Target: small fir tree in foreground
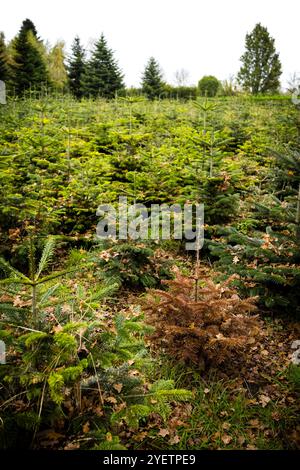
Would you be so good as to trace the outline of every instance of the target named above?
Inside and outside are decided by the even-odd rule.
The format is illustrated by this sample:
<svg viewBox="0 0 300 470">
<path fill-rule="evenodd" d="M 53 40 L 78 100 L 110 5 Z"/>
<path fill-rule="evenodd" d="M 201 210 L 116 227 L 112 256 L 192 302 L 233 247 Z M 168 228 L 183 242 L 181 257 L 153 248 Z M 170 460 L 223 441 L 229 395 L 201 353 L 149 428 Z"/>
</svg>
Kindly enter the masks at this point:
<svg viewBox="0 0 300 470">
<path fill-rule="evenodd" d="M 234 288 L 229 285 L 234 280 L 234 276 L 229 277 L 225 282 L 218 284 L 201 271 L 201 284 L 195 283 L 194 279 L 183 276 L 178 271 L 174 280 L 164 281 L 169 287 L 169 291 L 155 290 L 150 290 L 145 303 L 146 321 L 156 329 L 151 336 L 152 343 L 163 348 L 170 356 L 180 361 L 196 363 L 203 367 L 212 364 L 220 364 L 231 357 L 237 351 L 241 352 L 252 338 L 259 334 L 259 322 L 256 316 L 250 316 L 249 313 L 255 311 L 255 298 L 241 299 Z"/>
</svg>

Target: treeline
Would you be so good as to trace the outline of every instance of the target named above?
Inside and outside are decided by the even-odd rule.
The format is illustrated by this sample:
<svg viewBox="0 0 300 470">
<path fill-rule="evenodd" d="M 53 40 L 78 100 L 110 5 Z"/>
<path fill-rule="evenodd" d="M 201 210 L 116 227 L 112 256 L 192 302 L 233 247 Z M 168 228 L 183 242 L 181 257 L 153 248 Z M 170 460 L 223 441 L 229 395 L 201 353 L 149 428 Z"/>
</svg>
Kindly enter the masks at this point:
<svg viewBox="0 0 300 470">
<path fill-rule="evenodd" d="M 91 98 L 101 97 L 109 99 L 116 96 L 133 95 L 144 95 L 149 99 L 162 98 L 195 99 L 197 95 L 208 96 L 223 95 L 228 96 L 233 95 L 240 91 L 244 91 L 256 94 L 277 93 L 280 86 L 281 64 L 272 39 L 266 28 L 257 23 L 252 33 L 246 35 L 245 52 L 241 58 L 242 66 L 236 78 L 221 82 L 216 77 L 209 75 L 202 77 L 197 86 L 186 86 L 187 73 L 183 68 L 176 73 L 178 86 L 173 86 L 165 82 L 160 65 L 154 57 L 150 57 L 145 67 L 142 77 L 140 87 L 126 89 L 123 73 L 103 34 L 95 43 L 91 51 L 87 52 L 81 43 L 80 38 L 76 35 L 71 48 L 71 54 L 67 57 L 65 53 L 63 41 L 59 41 L 52 47 L 44 43 L 38 35 L 36 27 L 31 20 L 25 19 L 18 34 L 10 43 L 6 44 L 4 34 L 0 32 L 0 80 L 5 82 L 9 94 L 16 96 L 21 96 L 28 92 L 32 93 L 41 91 L 46 88 L 59 92 L 70 92 L 75 97 L 79 99 L 86 97 Z"/>
</svg>

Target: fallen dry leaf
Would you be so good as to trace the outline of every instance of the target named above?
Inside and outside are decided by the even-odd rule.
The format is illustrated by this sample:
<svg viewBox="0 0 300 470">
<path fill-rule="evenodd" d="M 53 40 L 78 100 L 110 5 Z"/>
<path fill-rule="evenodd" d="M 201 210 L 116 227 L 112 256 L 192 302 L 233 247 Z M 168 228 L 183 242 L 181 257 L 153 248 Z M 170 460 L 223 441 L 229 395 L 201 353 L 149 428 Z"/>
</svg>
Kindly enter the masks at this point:
<svg viewBox="0 0 300 470">
<path fill-rule="evenodd" d="M 259 425 L 260 424 L 258 419 L 252 419 L 254 420 L 250 420 L 249 423 L 252 427 L 258 427 Z"/>
<path fill-rule="evenodd" d="M 117 404 L 117 401 L 115 397 L 111 396 L 107 397 L 106 396 L 105 401 L 112 404 Z"/>
<path fill-rule="evenodd" d="M 80 448 L 80 444 L 78 443 L 68 443 L 64 448 L 64 450 L 76 450 Z"/>
<path fill-rule="evenodd" d="M 169 430 L 167 429 L 160 429 L 158 435 L 164 437 L 168 435 L 169 434 Z"/>
<path fill-rule="evenodd" d="M 276 421 L 279 421 L 280 419 L 280 413 L 276 411 L 275 411 L 271 413 L 272 418 Z"/>
<path fill-rule="evenodd" d="M 261 353 L 262 355 L 267 356 L 269 355 L 269 352 L 266 350 L 262 350 Z"/>
<path fill-rule="evenodd" d="M 221 439 L 224 444 L 227 445 L 232 441 L 232 437 L 226 434 L 224 434 Z"/>
<path fill-rule="evenodd" d="M 18 307 L 23 307 L 30 306 L 32 302 L 32 300 L 31 299 L 26 301 L 23 299 L 18 295 L 14 297 L 13 306 Z"/>
<path fill-rule="evenodd" d="M 100 417 L 104 415 L 103 409 L 99 406 L 95 408 L 94 411 L 96 415 Z"/>
<path fill-rule="evenodd" d="M 119 383 L 117 383 L 113 385 L 113 388 L 119 393 L 120 393 L 123 387 L 123 384 Z"/>
<path fill-rule="evenodd" d="M 267 405 L 271 400 L 268 396 L 264 395 L 260 395 L 259 398 L 259 402 L 262 406 L 263 408 L 267 406 Z"/>
<path fill-rule="evenodd" d="M 90 429 L 90 424 L 88 420 L 83 426 L 82 429 L 83 433 L 85 434 L 89 433 Z"/>
<path fill-rule="evenodd" d="M 180 441 L 180 437 L 177 435 L 176 435 L 169 440 L 169 444 L 173 445 L 179 443 Z"/>
<path fill-rule="evenodd" d="M 222 426 L 222 427 L 224 430 L 228 430 L 231 426 L 231 424 L 227 422 L 224 422 Z"/>
</svg>

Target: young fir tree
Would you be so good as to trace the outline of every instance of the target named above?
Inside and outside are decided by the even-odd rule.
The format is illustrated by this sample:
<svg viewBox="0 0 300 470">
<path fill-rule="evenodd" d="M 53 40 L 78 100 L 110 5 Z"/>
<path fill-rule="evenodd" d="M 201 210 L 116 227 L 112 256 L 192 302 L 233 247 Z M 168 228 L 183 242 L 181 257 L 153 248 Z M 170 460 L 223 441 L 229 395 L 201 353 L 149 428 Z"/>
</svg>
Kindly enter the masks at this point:
<svg viewBox="0 0 300 470">
<path fill-rule="evenodd" d="M 162 77 L 162 72 L 158 63 L 154 58 L 155 57 L 150 57 L 150 58 L 145 68 L 142 78 L 142 87 L 143 91 L 149 99 L 153 100 L 155 98 L 160 97 L 164 90 L 164 83 Z"/>
<path fill-rule="evenodd" d="M 245 44 L 246 50 L 241 59 L 243 64 L 238 74 L 238 80 L 245 90 L 249 91 L 253 94 L 272 92 L 277 92 L 280 85 L 279 79 L 282 72 L 281 69 L 281 63 L 279 59 L 279 55 L 276 51 L 274 44 L 274 40 L 269 34 L 268 30 L 259 23 L 258 23 L 250 34 L 247 34 Z"/>
<path fill-rule="evenodd" d="M 296 150 L 290 149 L 284 154 L 274 152 L 278 162 L 270 173 L 271 181 L 275 184 L 268 193 L 259 192 L 253 196 L 253 212 L 248 220 L 249 224 L 247 229 L 239 232 L 234 226 L 221 226 L 217 227 L 212 241 L 208 242 L 208 246 L 214 259 L 220 258 L 214 263 L 217 268 L 229 274 L 238 274 L 240 280 L 238 282 L 243 294 L 250 295 L 259 295 L 260 304 L 272 310 L 272 314 L 285 314 L 299 318 L 300 314 L 300 153 Z M 246 218 L 243 223 L 247 222 Z"/>
<path fill-rule="evenodd" d="M 96 43 L 90 59 L 87 64 L 82 80 L 84 93 L 87 96 L 92 96 L 94 97 L 101 96 L 105 98 L 112 98 L 116 96 L 116 94 L 124 89 L 123 75 L 113 55 L 113 51 L 108 48 L 106 39 L 102 33 L 100 38 Z"/>
<path fill-rule="evenodd" d="M 298 248 L 300 251 L 300 152 L 296 150 L 291 149 L 285 154 L 275 153 L 278 162 L 278 166 L 275 170 L 275 180 L 277 185 L 278 195 L 284 202 L 284 212 L 286 220 L 291 224 L 294 224 L 294 230 L 293 230 Z M 290 230 L 292 227 L 290 224 Z"/>
<path fill-rule="evenodd" d="M 47 82 L 47 71 L 45 62 L 41 52 L 41 40 L 38 38 L 36 29 L 33 23 L 27 18 L 22 24 L 20 31 L 14 42 L 13 82 L 16 94 L 21 94 L 31 87 L 39 90 L 43 84 Z"/>
<path fill-rule="evenodd" d="M 74 39 L 72 46 L 72 54 L 68 62 L 68 77 L 69 87 L 71 92 L 76 98 L 80 99 L 83 95 L 82 80 L 85 69 L 85 51 L 80 42 L 80 39 L 77 35 Z"/>
<path fill-rule="evenodd" d="M 0 80 L 7 82 L 10 76 L 10 69 L 8 56 L 5 41 L 4 33 L 0 31 Z"/>
</svg>

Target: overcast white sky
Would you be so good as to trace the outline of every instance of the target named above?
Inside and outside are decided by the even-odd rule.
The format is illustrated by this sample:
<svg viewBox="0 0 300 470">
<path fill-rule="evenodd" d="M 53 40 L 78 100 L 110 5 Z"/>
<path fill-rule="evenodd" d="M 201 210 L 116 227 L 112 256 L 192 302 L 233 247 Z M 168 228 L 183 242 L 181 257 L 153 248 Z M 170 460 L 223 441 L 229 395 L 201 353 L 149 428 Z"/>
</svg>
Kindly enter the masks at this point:
<svg viewBox="0 0 300 470">
<path fill-rule="evenodd" d="M 0 26 L 9 41 L 18 31 L 24 18 L 30 18 L 36 26 L 40 37 L 53 43 L 60 39 L 64 39 L 68 50 L 75 35 L 79 35 L 86 46 L 103 32 L 125 75 L 125 80 L 128 86 L 139 84 L 142 71 L 148 58 L 153 55 L 159 62 L 168 81 L 173 83 L 176 69 L 184 68 L 189 71 L 189 83 L 196 83 L 204 74 L 212 74 L 223 80 L 237 72 L 240 66 L 239 59 L 244 49 L 245 34 L 251 31 L 257 22 L 261 22 L 275 39 L 275 43 L 283 66 L 282 81 L 284 85 L 291 74 L 300 71 L 300 28 L 299 24 L 300 12 L 300 0 L 100 0 L 7 0 L 1 4 Z"/>
</svg>

